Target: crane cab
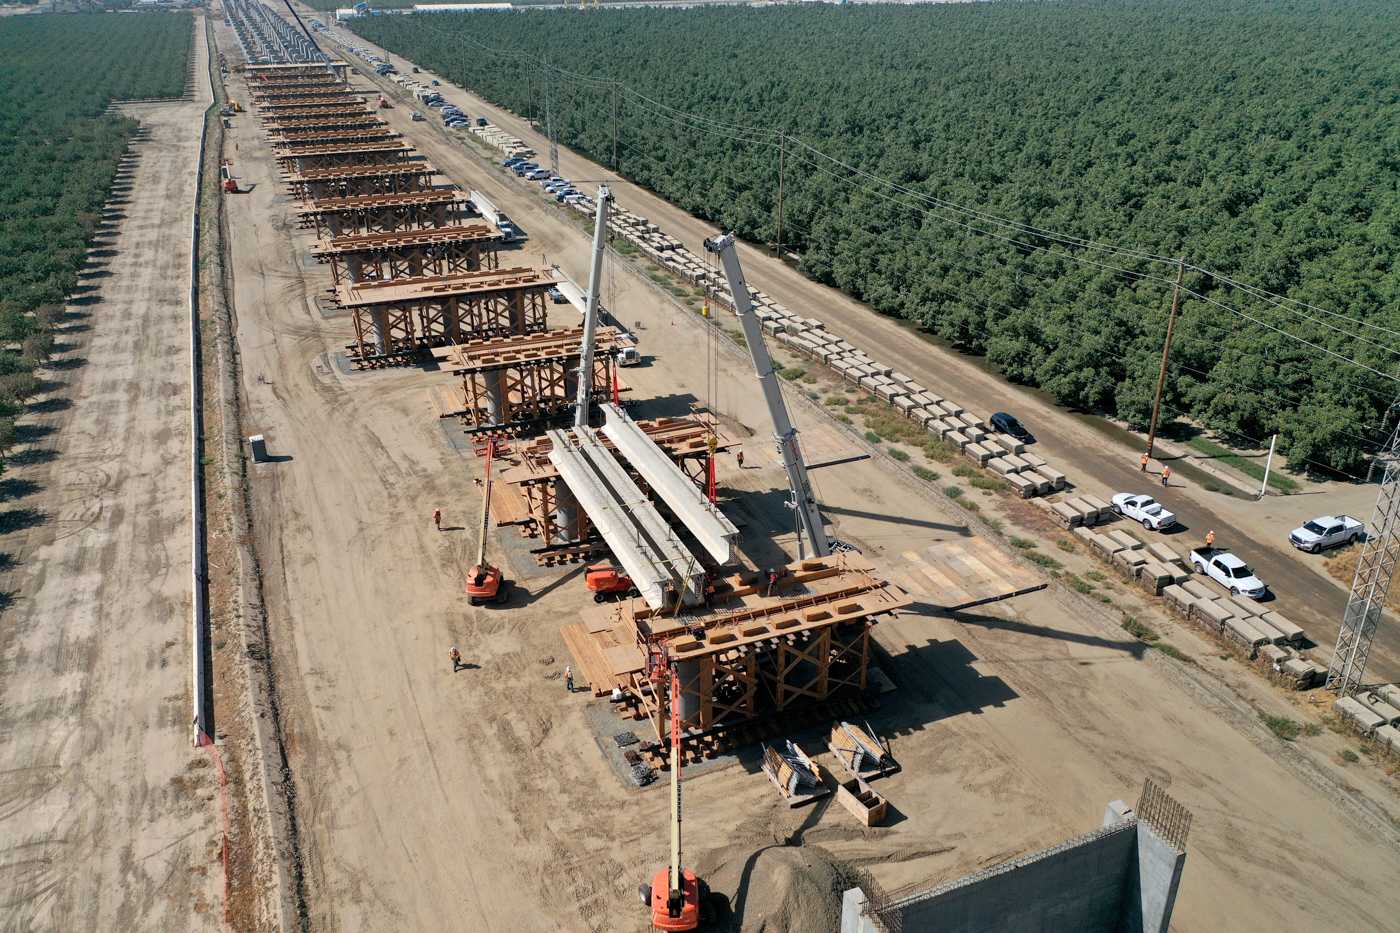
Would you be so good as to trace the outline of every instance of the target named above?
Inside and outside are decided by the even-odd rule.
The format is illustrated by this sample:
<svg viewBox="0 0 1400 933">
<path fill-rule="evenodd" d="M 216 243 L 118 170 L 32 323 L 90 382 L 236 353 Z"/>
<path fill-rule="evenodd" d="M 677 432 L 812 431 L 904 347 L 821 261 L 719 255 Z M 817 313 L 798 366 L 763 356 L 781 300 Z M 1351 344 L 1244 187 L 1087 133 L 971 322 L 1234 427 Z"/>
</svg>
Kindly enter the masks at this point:
<svg viewBox="0 0 1400 933">
<path fill-rule="evenodd" d="M 691 931 L 697 929 L 701 920 L 699 882 L 694 873 L 688 870 L 682 870 L 682 887 L 681 896 L 673 901 L 670 890 L 670 868 L 662 868 L 654 877 L 651 887 L 651 908 L 653 929 L 663 931 Z"/>
</svg>

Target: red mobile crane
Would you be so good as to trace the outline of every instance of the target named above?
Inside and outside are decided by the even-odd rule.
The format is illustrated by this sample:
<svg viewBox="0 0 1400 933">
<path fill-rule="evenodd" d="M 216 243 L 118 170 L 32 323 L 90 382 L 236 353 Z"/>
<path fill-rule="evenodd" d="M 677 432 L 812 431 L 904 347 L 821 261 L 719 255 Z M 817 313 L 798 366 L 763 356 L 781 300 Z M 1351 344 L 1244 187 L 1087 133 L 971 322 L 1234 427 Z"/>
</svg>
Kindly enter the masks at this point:
<svg viewBox="0 0 1400 933">
<path fill-rule="evenodd" d="M 496 439 L 488 439 L 485 446 L 486 466 L 483 488 L 483 504 L 479 529 L 479 541 L 475 563 L 468 572 L 465 587 L 471 606 L 492 600 L 503 605 L 508 599 L 508 584 L 503 580 L 501 568 L 486 563 L 486 545 L 489 534 L 490 500 L 492 487 L 492 466 L 497 447 Z"/>
</svg>

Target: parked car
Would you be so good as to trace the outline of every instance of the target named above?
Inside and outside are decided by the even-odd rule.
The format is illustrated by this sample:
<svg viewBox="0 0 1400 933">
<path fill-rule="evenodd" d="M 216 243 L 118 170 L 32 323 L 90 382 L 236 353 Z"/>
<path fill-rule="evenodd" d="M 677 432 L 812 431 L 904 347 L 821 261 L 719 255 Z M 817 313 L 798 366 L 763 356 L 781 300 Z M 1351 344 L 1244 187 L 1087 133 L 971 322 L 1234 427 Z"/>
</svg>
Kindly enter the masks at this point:
<svg viewBox="0 0 1400 933">
<path fill-rule="evenodd" d="M 992 415 L 990 419 L 990 426 L 998 432 L 1007 434 L 1018 440 L 1027 440 L 1030 436 L 1029 432 L 1022 426 L 1016 418 L 1006 412 L 999 412 Z"/>
<path fill-rule="evenodd" d="M 440 81 L 433 79 L 431 82 L 431 86 L 440 86 Z"/>
<path fill-rule="evenodd" d="M 568 198 L 579 193 L 575 189 L 569 188 L 555 192 L 555 200 L 561 203 L 565 203 Z"/>
<path fill-rule="evenodd" d="M 484 127 L 488 125 L 488 121 L 484 118 L 477 118 L 476 123 L 478 127 Z"/>
<path fill-rule="evenodd" d="M 412 69 L 412 73 L 416 73 L 414 74 L 420 73 L 420 70 L 418 66 L 413 66 Z"/>
<path fill-rule="evenodd" d="M 1208 576 L 1229 589 L 1232 595 L 1244 595 L 1257 600 L 1265 594 L 1266 588 L 1253 571 L 1243 560 L 1223 548 L 1204 547 L 1190 551 L 1190 560 L 1195 571 Z"/>
<path fill-rule="evenodd" d="M 513 168 L 518 165 L 525 163 L 527 160 L 522 157 L 513 157 L 505 160 L 501 163 L 503 167 L 509 168 Z"/>
<path fill-rule="evenodd" d="M 422 121 L 425 119 L 421 111 L 413 111 L 410 116 L 412 121 Z"/>
<path fill-rule="evenodd" d="M 1360 539 L 1364 531 L 1364 522 L 1345 515 L 1335 516 L 1323 516 L 1309 521 L 1291 532 L 1289 540 L 1294 547 L 1316 554 L 1324 548 L 1353 543 Z"/>
<path fill-rule="evenodd" d="M 1177 520 L 1175 514 L 1167 510 L 1150 496 L 1121 493 L 1113 496 L 1111 501 L 1113 511 L 1140 523 L 1148 530 L 1162 530 L 1175 524 Z"/>
<path fill-rule="evenodd" d="M 559 304 L 568 303 L 568 298 L 555 286 L 551 286 L 546 290 L 554 304 Z"/>
<path fill-rule="evenodd" d="M 537 181 L 549 177 L 549 171 L 545 169 L 536 169 L 527 173 L 524 177 L 530 180 L 535 180 Z"/>
<path fill-rule="evenodd" d="M 537 170 L 538 166 L 534 163 L 530 162 L 526 162 L 516 165 L 512 169 L 517 176 L 523 177 Z"/>
<path fill-rule="evenodd" d="M 580 193 L 563 194 L 560 198 L 564 203 L 569 204 L 588 202 L 592 199 Z"/>
</svg>

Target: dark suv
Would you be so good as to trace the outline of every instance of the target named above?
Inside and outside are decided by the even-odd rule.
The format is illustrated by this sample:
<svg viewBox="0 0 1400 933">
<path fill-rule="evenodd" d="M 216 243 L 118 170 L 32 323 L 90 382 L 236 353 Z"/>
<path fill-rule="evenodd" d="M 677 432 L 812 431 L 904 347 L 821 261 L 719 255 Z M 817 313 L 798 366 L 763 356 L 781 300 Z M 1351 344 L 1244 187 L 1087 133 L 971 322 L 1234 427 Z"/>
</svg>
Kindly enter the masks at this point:
<svg viewBox="0 0 1400 933">
<path fill-rule="evenodd" d="M 992 415 L 990 419 L 990 424 L 996 431 L 1007 434 L 1018 440 L 1028 440 L 1030 436 L 1029 432 L 1011 414 L 999 412 Z"/>
</svg>

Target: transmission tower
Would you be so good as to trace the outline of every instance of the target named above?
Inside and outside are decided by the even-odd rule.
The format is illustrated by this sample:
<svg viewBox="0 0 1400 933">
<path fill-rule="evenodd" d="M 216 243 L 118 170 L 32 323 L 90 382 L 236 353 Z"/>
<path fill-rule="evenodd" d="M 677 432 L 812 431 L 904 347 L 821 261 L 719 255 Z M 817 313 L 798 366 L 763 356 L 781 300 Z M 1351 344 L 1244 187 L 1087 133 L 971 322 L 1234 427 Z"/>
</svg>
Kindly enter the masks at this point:
<svg viewBox="0 0 1400 933">
<path fill-rule="evenodd" d="M 1384 472 L 1378 497 L 1346 607 L 1327 677 L 1327 687 L 1342 696 L 1350 696 L 1359 688 L 1400 551 L 1400 427 L 1396 428 L 1380 457 L 1384 462 Z"/>
<path fill-rule="evenodd" d="M 545 76 L 546 110 L 547 131 L 549 144 L 549 159 L 550 169 L 555 175 L 559 175 L 557 137 L 555 116 L 554 85 L 550 63 L 546 60 L 544 64 Z"/>
</svg>

